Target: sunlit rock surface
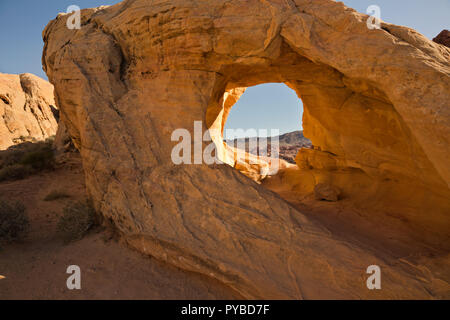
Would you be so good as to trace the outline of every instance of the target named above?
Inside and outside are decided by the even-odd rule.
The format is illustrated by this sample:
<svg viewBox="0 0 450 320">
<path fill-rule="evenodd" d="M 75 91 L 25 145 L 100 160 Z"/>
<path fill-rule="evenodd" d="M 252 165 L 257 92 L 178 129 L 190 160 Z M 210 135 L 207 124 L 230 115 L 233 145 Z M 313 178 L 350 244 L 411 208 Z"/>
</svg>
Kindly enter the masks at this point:
<svg viewBox="0 0 450 320">
<path fill-rule="evenodd" d="M 13 145 L 27 141 L 44 140 L 56 134 L 57 128 L 57 111 L 53 93 L 53 86 L 48 82 L 32 74 L 23 74 L 17 75 L 0 73 L 0 150 L 4 150 Z"/>
</svg>

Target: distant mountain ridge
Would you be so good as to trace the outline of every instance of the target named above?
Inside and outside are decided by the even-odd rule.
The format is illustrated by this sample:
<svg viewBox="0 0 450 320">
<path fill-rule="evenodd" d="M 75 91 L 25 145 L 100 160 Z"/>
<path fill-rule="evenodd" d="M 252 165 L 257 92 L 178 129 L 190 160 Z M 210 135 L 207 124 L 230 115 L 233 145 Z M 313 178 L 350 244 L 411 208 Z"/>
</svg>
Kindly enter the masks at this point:
<svg viewBox="0 0 450 320">
<path fill-rule="evenodd" d="M 280 158 L 285 160 L 291 163 L 295 163 L 295 157 L 297 153 L 300 148 L 311 148 L 312 144 L 310 140 L 303 136 L 303 131 L 295 131 L 278 136 L 279 144 L 279 154 Z M 245 150 L 249 153 L 256 155 L 258 155 L 258 143 L 255 142 L 266 138 L 256 137 L 249 138 L 241 138 L 233 140 L 224 140 L 228 145 L 237 147 L 245 143 Z M 267 137 L 268 152 L 269 157 L 270 155 L 271 139 L 275 138 L 277 137 Z"/>
</svg>

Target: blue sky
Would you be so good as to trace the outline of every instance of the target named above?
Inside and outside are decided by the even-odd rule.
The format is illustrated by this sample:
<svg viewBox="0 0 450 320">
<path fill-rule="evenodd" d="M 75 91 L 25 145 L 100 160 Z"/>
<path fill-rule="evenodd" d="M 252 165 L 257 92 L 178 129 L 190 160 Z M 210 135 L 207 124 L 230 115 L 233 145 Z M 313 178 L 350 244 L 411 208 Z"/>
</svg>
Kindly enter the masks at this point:
<svg viewBox="0 0 450 320">
<path fill-rule="evenodd" d="M 116 0 L 0 0 L 0 33 L 1 37 L 0 60 L 0 72 L 17 74 L 27 72 L 35 74 L 45 79 L 48 79 L 42 69 L 41 58 L 43 46 L 42 35 L 42 31 L 50 20 L 55 19 L 58 13 L 65 12 L 70 5 L 77 5 L 82 8 L 95 7 L 102 5 L 114 4 L 120 2 Z"/>
<path fill-rule="evenodd" d="M 49 21 L 55 18 L 59 12 L 65 12 L 70 5 L 77 5 L 82 8 L 93 7 L 118 3 L 118 0 L 0 0 L 0 32 L 1 38 L 0 61 L 0 72 L 7 73 L 33 73 L 46 79 L 41 64 L 41 55 L 43 46 L 41 32 Z M 233 109 L 227 122 L 226 128 L 247 128 L 264 129 L 277 128 L 283 133 L 292 131 L 301 128 L 301 122 L 302 106 L 292 90 L 283 85 L 277 84 L 268 84 L 247 89 L 248 90 Z M 344 0 L 345 4 L 365 13 L 367 6 L 375 4 L 381 7 L 381 20 L 392 23 L 412 27 L 429 38 L 434 38 L 442 29 L 450 29 L 450 0 Z"/>
</svg>

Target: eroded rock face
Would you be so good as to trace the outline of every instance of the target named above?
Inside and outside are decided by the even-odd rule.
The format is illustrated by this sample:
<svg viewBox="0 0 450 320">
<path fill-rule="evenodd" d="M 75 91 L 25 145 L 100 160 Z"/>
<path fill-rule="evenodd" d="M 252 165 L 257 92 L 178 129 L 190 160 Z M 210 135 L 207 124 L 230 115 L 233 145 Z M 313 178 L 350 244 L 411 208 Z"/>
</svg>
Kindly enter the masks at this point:
<svg viewBox="0 0 450 320">
<path fill-rule="evenodd" d="M 3 150 L 15 144 L 27 141 L 38 140 L 43 140 L 56 134 L 57 128 L 57 121 L 55 117 L 57 111 L 53 93 L 53 85 L 46 81 L 32 74 L 24 74 L 16 75 L 0 73 L 0 150 Z"/>
<path fill-rule="evenodd" d="M 50 80 L 55 86 L 62 118 L 83 159 L 87 187 L 97 209 L 117 226 L 129 244 L 146 253 L 190 271 L 202 273 L 220 280 L 248 298 L 428 298 L 448 295 L 448 274 L 421 270 L 411 257 L 395 258 L 340 240 L 293 208 L 280 198 L 226 165 L 174 165 L 171 160 L 171 133 L 181 127 L 193 133 L 193 121 L 203 121 L 204 127 L 216 130 L 219 155 L 226 156 L 227 150 L 220 135 L 230 109 L 247 87 L 268 82 L 284 82 L 303 99 L 305 111 L 303 122 L 305 136 L 311 140 L 315 148 L 300 152 L 296 161 L 312 183 L 301 184 L 299 193 L 311 193 L 317 183 L 328 183 L 337 187 L 346 198 L 372 197 L 379 192 L 389 193 L 397 204 L 420 208 L 407 218 L 431 231 L 442 241 L 448 237 L 450 122 L 450 50 L 432 42 L 413 30 L 385 23 L 382 30 L 367 30 L 366 16 L 331 0 L 204 1 L 188 0 L 157 1 L 129 0 L 107 8 L 83 10 L 81 30 L 67 30 L 67 14 L 50 22 L 43 34 L 45 42 L 43 63 Z M 383 271 L 383 290 L 366 290 L 365 271 L 370 264 L 378 264 Z"/>
</svg>

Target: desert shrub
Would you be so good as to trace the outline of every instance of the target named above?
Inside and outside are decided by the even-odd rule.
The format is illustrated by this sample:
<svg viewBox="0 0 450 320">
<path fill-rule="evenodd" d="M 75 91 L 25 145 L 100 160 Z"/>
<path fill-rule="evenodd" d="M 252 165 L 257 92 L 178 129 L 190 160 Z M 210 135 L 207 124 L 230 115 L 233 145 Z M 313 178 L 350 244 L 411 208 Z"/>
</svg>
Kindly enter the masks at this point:
<svg viewBox="0 0 450 320">
<path fill-rule="evenodd" d="M 44 201 L 52 201 L 60 199 L 68 198 L 72 197 L 70 195 L 65 192 L 56 190 L 52 191 L 44 198 Z"/>
<path fill-rule="evenodd" d="M 20 238 L 29 226 L 29 222 L 24 205 L 20 202 L 12 203 L 7 202 L 0 199 L 0 243 L 8 243 L 20 239 Z"/>
<path fill-rule="evenodd" d="M 22 179 L 32 174 L 35 170 L 32 168 L 26 165 L 18 164 L 14 164 L 2 168 L 1 170 L 0 168 L 0 181 L 11 180 L 17 180 Z"/>
<path fill-rule="evenodd" d="M 47 139 L 46 142 L 31 143 L 29 142 L 24 143 L 11 147 L 7 150 L 0 152 L 0 181 L 22 179 L 30 175 L 43 170 L 54 169 L 54 155 L 52 147 L 52 139 Z"/>
<path fill-rule="evenodd" d="M 74 202 L 76 203 L 71 203 L 64 208 L 63 213 L 58 223 L 57 228 L 58 232 L 63 238 L 66 243 L 74 241 L 79 240 L 95 225 L 95 212 L 93 208 L 89 203 L 85 202 Z"/>
<path fill-rule="evenodd" d="M 28 152 L 24 154 L 20 161 L 20 164 L 27 165 L 34 169 L 39 171 L 48 169 L 52 169 L 54 165 L 54 156 L 52 147 L 48 144 L 43 144 L 41 148 L 37 150 Z"/>
<path fill-rule="evenodd" d="M 0 153 L 0 169 L 14 164 L 18 164 L 21 160 L 25 153 L 25 151 L 21 148 L 17 146 L 12 146 L 14 147 L 10 147 L 8 150 L 2 151 Z"/>
</svg>

